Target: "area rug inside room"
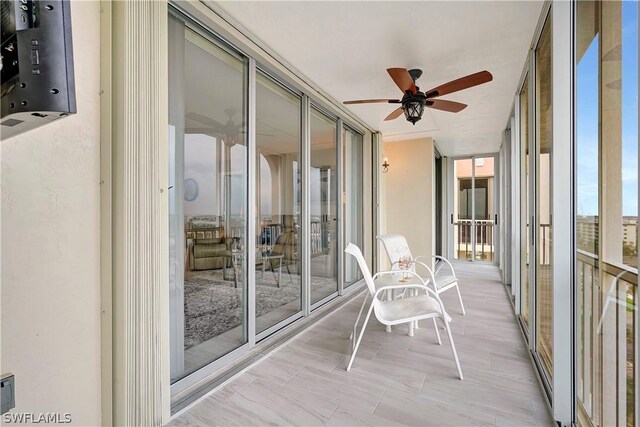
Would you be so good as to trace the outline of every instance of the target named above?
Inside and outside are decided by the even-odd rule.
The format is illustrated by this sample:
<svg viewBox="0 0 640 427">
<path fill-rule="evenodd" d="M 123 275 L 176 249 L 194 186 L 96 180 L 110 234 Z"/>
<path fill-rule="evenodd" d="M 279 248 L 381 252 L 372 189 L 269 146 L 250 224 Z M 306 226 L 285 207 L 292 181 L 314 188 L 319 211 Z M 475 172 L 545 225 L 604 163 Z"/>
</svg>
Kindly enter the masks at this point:
<svg viewBox="0 0 640 427">
<path fill-rule="evenodd" d="M 185 320 L 184 339 L 184 346 L 185 350 L 204 342 L 241 325 L 244 317 L 243 311 L 244 299 L 242 282 L 236 289 L 233 280 L 223 280 L 223 270 L 191 271 L 185 272 L 184 287 Z M 260 270 L 256 271 L 256 317 L 262 316 L 280 307 L 300 300 L 300 276 L 295 274 L 289 275 L 283 267 L 279 288 L 276 284 L 277 272 L 266 271 L 263 276 Z M 312 289 L 335 286 L 335 279 L 329 278 L 312 277 Z"/>
</svg>

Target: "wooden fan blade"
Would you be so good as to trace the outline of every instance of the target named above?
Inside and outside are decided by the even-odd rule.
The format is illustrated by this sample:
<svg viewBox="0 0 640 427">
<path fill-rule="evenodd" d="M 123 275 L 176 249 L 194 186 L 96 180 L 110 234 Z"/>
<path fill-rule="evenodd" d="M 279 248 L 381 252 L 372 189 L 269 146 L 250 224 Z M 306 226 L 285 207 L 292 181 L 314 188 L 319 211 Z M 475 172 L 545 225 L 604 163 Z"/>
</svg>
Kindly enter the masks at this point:
<svg viewBox="0 0 640 427">
<path fill-rule="evenodd" d="M 431 100 L 427 100 L 426 107 L 456 113 L 461 111 L 467 107 L 467 104 L 460 103 L 452 101 L 437 99 L 433 99 Z"/>
<path fill-rule="evenodd" d="M 386 70 L 399 88 L 404 93 L 407 91 L 411 91 L 411 93 L 415 95 L 417 92 L 417 90 L 413 79 L 409 73 L 406 68 L 390 68 Z"/>
<path fill-rule="evenodd" d="M 214 131 L 210 128 L 185 127 L 184 133 L 187 134 L 201 134 L 216 137 L 220 134 L 219 133 Z"/>
<path fill-rule="evenodd" d="M 462 90 L 475 86 L 486 83 L 493 80 L 493 77 L 491 73 L 485 70 L 480 72 L 469 75 L 444 84 L 425 92 L 426 98 L 432 98 L 437 97 Z"/>
<path fill-rule="evenodd" d="M 398 108 L 391 112 L 384 120 L 384 121 L 388 121 L 393 120 L 397 118 L 401 115 L 402 115 L 403 111 L 402 107 L 398 107 Z"/>
<path fill-rule="evenodd" d="M 343 103 L 348 105 L 349 104 L 355 104 L 376 103 L 400 103 L 400 100 L 396 99 L 369 99 L 367 100 L 356 100 L 344 101 Z"/>
</svg>

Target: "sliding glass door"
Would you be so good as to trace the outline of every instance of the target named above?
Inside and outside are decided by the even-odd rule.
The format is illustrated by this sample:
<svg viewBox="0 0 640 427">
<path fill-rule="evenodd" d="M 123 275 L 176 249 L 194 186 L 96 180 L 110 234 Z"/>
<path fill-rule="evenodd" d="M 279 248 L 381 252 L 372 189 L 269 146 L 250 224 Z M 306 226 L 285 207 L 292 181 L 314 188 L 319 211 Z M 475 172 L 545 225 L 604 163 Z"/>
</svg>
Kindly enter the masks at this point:
<svg viewBox="0 0 640 427">
<path fill-rule="evenodd" d="M 172 395 L 183 392 L 245 354 L 265 339 L 339 295 L 342 289 L 354 286 L 362 277 L 351 257 L 346 258 L 341 246 L 347 240 L 365 249 L 365 214 L 364 137 L 354 124 L 332 115 L 291 84 L 276 77 L 269 70 L 172 7 L 168 18 L 169 168 L 169 261 L 170 374 Z"/>
<path fill-rule="evenodd" d="M 312 107 L 310 129 L 311 133 L 310 178 L 310 225 L 310 278 L 311 306 L 338 292 L 338 282 L 337 201 L 338 192 L 337 167 L 337 122 L 316 109 Z"/>
<path fill-rule="evenodd" d="M 496 167 L 495 156 L 490 156 L 453 160 L 452 175 L 450 179 L 453 184 L 453 211 L 450 215 L 452 228 L 451 237 L 451 245 L 454 259 L 474 261 L 486 261 L 495 262 L 495 244 L 497 212 L 496 181 Z"/>
<path fill-rule="evenodd" d="M 551 29 L 552 16 L 549 14 L 542 31 L 535 53 L 535 155 L 533 159 L 535 168 L 535 220 L 533 224 L 535 228 L 535 238 L 532 242 L 531 250 L 535 252 L 535 260 L 536 296 L 535 300 L 536 336 L 535 349 L 550 380 L 553 374 L 553 337 L 552 333 L 553 319 L 553 293 L 552 268 L 553 232 L 551 218 L 553 177 L 551 173 L 553 158 L 552 122 Z"/>
<path fill-rule="evenodd" d="M 530 171 L 530 143 L 529 138 L 530 134 L 529 129 L 529 75 L 527 75 L 524 80 L 519 98 L 520 150 L 520 162 L 521 166 L 520 175 L 520 215 L 521 219 L 520 234 L 520 257 L 520 315 L 525 327 L 525 331 L 529 333 L 529 320 L 531 288 L 530 284 L 531 280 L 530 273 L 530 253 L 532 210 L 530 207 L 531 202 L 530 195 L 531 182 Z"/>
<path fill-rule="evenodd" d="M 344 246 L 351 242 L 362 248 L 364 240 L 363 183 L 363 136 L 347 127 L 343 127 L 343 135 L 342 139 L 343 149 L 343 190 L 342 197 L 344 225 Z M 363 277 L 354 257 L 343 254 L 344 264 L 344 284 L 345 288 L 355 283 Z"/>
<path fill-rule="evenodd" d="M 520 213 L 521 217 L 520 232 L 520 286 L 519 313 L 529 342 L 529 346 L 543 375 L 545 386 L 551 391 L 553 376 L 553 246 L 552 200 L 553 192 L 552 85 L 551 12 L 548 12 L 534 51 L 530 55 L 527 70 L 518 99 L 521 176 L 520 174 Z"/>
<path fill-rule="evenodd" d="M 301 229 L 300 206 L 297 200 L 301 187 L 298 172 L 300 161 L 301 139 L 301 98 L 260 72 L 257 74 L 256 97 L 256 202 L 256 251 L 255 297 L 256 333 L 260 334 L 273 326 L 302 312 L 302 286 Z"/>
<path fill-rule="evenodd" d="M 246 279 L 247 159 L 245 98 L 247 75 L 247 59 L 220 47 L 171 16 L 169 22 L 169 78 L 169 103 L 170 237 L 171 379 L 175 382 L 247 343 L 247 283 Z"/>
</svg>

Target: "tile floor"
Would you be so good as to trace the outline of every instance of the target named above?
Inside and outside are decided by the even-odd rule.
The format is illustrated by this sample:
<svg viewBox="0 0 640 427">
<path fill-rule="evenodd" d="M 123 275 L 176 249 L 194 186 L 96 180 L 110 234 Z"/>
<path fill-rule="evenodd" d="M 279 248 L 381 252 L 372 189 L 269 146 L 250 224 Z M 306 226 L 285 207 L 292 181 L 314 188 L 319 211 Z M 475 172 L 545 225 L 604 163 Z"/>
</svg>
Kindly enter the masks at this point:
<svg viewBox="0 0 640 427">
<path fill-rule="evenodd" d="M 442 334 L 443 344 L 438 347 L 432 324 L 424 322 L 413 337 L 407 336 L 407 326 L 396 326 L 389 334 L 375 319 L 371 319 L 351 372 L 345 370 L 350 348 L 349 335 L 364 293 L 322 320 L 271 355 L 172 420 L 171 426 L 292 425 L 375 426 L 401 425 L 428 426 L 549 426 L 553 425 L 510 304 L 495 266 L 461 263 L 456 265 L 467 315 L 462 317 L 454 290 L 444 293 L 443 300 L 453 319 L 452 328 L 465 379 L 458 381 L 446 334 Z"/>
</svg>

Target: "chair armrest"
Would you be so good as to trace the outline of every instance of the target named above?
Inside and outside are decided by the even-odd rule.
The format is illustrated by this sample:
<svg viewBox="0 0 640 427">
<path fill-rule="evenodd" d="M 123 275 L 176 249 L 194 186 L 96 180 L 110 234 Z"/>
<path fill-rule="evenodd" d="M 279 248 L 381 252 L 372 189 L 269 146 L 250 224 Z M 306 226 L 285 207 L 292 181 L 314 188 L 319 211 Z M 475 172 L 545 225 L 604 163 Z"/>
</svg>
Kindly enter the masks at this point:
<svg viewBox="0 0 640 427">
<path fill-rule="evenodd" d="M 414 257 L 414 260 L 407 261 L 409 262 L 407 263 L 413 264 L 420 265 L 424 267 L 428 272 L 431 278 L 432 277 L 433 279 L 433 275 L 430 267 L 426 264 L 420 261 L 417 261 Z M 437 285 L 435 281 L 430 279 L 425 280 L 420 276 L 418 275 L 425 284 L 432 283 L 435 291 L 437 291 Z M 400 269 L 401 270 L 394 270 L 392 271 L 396 273 L 401 272 L 410 272 L 414 274 L 418 274 L 416 272 L 412 272 L 408 270 L 404 270 Z M 397 261 L 392 264 L 392 266 L 399 263 L 399 261 Z"/>
<path fill-rule="evenodd" d="M 453 266 L 450 261 L 446 258 L 438 255 L 432 255 L 431 258 L 440 260 L 447 264 L 450 269 L 453 276 L 456 277 L 455 271 Z M 427 256 L 418 256 L 413 259 L 425 258 L 428 259 L 430 258 Z"/>
<path fill-rule="evenodd" d="M 372 278 L 375 280 L 381 276 L 391 275 L 395 275 L 399 273 L 406 273 L 414 276 L 418 279 L 421 284 L 426 285 L 426 284 L 423 278 L 416 273 L 412 271 L 408 270 L 390 270 L 388 271 L 382 271 L 375 274 Z M 407 285 L 402 285 L 405 286 Z"/>
<path fill-rule="evenodd" d="M 454 278 L 457 278 L 454 268 L 451 262 L 446 258 L 441 256 L 435 255 L 432 256 L 436 259 L 440 259 L 440 260 L 445 262 L 449 267 Z"/>
<path fill-rule="evenodd" d="M 374 295 L 374 300 L 379 299 L 378 297 L 382 292 L 390 290 L 398 290 L 399 288 L 406 289 L 416 289 L 423 290 L 429 295 L 434 298 L 440 307 L 442 313 L 445 318 L 448 316 L 444 307 L 444 305 L 441 299 L 437 293 L 429 288 L 424 282 L 420 276 L 415 273 L 409 272 L 414 274 L 422 283 L 420 284 L 418 283 L 402 284 L 398 286 L 385 286 L 378 289 Z"/>
</svg>

